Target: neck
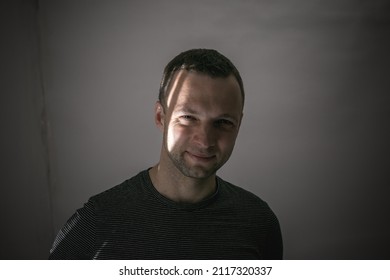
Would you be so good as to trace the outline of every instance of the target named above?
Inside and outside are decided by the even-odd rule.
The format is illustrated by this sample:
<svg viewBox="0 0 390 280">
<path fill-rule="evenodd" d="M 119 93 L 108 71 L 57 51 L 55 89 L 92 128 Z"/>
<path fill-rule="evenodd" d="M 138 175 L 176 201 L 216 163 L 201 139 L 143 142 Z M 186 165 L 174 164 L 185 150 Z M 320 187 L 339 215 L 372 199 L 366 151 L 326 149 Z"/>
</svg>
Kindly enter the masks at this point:
<svg viewBox="0 0 390 280">
<path fill-rule="evenodd" d="M 201 201 L 212 195 L 216 189 L 216 183 L 215 174 L 207 178 L 191 178 L 184 175 L 174 166 L 170 167 L 163 164 L 159 163 L 149 170 L 150 177 L 154 186 L 162 195 L 175 202 L 196 203 Z"/>
</svg>

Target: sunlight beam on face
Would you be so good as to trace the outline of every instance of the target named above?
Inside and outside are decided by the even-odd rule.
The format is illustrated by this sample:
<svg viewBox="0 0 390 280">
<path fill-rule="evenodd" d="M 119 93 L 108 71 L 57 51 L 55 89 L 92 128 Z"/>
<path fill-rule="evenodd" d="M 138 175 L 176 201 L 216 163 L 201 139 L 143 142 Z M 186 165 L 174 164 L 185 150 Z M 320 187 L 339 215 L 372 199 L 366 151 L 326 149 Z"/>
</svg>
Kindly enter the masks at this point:
<svg viewBox="0 0 390 280">
<path fill-rule="evenodd" d="M 186 77 L 186 70 L 181 70 L 176 72 L 172 79 L 173 83 L 168 87 L 167 92 L 167 101 L 166 103 L 168 108 L 175 105 L 177 102 L 178 96 L 183 86 L 184 81 Z"/>
</svg>

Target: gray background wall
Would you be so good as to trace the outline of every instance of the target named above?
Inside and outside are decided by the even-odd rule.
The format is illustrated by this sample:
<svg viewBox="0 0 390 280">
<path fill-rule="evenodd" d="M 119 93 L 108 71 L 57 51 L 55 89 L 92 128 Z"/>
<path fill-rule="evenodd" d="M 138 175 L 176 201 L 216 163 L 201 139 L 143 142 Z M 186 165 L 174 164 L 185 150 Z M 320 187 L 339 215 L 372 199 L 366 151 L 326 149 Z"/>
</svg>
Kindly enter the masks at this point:
<svg viewBox="0 0 390 280">
<path fill-rule="evenodd" d="M 218 49 L 232 60 L 241 71 L 247 94 L 244 122 L 232 158 L 220 172 L 220 176 L 257 194 L 269 203 L 279 218 L 284 236 L 286 259 L 367 259 L 390 258 L 389 192 L 390 142 L 389 122 L 390 60 L 390 6 L 388 1 L 361 1 L 353 0 L 311 1 L 307 0 L 279 1 L 178 1 L 47 1 L 18 0 L 1 2 L 1 173 L 0 208 L 1 212 L 0 255 L 1 259 L 25 259 L 46 258 L 54 236 L 70 215 L 91 196 L 117 184 L 157 162 L 162 135 L 153 125 L 153 109 L 163 68 L 174 55 L 189 48 L 202 47 Z"/>
</svg>

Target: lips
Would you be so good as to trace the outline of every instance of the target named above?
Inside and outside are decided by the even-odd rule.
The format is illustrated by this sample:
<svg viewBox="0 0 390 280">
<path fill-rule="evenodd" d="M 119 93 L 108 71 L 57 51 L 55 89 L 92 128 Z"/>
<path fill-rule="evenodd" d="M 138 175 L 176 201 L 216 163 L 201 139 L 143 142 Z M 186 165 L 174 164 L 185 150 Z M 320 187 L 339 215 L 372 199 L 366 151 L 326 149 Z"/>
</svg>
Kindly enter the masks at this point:
<svg viewBox="0 0 390 280">
<path fill-rule="evenodd" d="M 208 161 L 213 160 L 216 156 L 214 155 L 202 154 L 187 152 L 191 157 L 196 159 L 199 160 L 204 161 Z"/>
</svg>

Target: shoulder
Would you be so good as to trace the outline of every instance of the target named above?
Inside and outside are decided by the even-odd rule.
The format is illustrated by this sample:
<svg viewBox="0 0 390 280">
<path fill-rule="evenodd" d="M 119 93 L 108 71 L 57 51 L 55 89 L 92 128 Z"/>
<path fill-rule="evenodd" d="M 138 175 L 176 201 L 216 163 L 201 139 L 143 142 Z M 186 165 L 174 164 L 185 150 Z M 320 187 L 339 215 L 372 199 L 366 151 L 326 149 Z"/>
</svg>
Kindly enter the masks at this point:
<svg viewBox="0 0 390 280">
<path fill-rule="evenodd" d="M 225 198 L 234 203 L 242 203 L 251 207 L 255 206 L 260 208 L 269 209 L 269 207 L 266 201 L 265 201 L 261 198 L 253 193 L 243 188 L 226 181 L 218 177 L 217 178 L 218 182 L 220 190 L 219 190 L 224 198 Z"/>
<path fill-rule="evenodd" d="M 266 201 L 253 193 L 243 188 L 223 180 L 218 177 L 220 200 L 219 206 L 224 209 L 228 209 L 231 214 L 239 217 L 243 224 L 255 224 L 263 230 L 266 229 L 272 231 L 274 230 L 279 231 L 279 223 L 275 214 Z"/>
<path fill-rule="evenodd" d="M 145 189 L 144 187 L 146 183 L 145 180 L 145 170 L 115 186 L 93 196 L 89 199 L 89 203 L 93 203 L 96 209 L 109 208 L 113 207 L 117 208 L 124 203 L 128 204 L 130 202 L 134 200 L 138 200 L 138 197 L 144 193 Z"/>
</svg>

